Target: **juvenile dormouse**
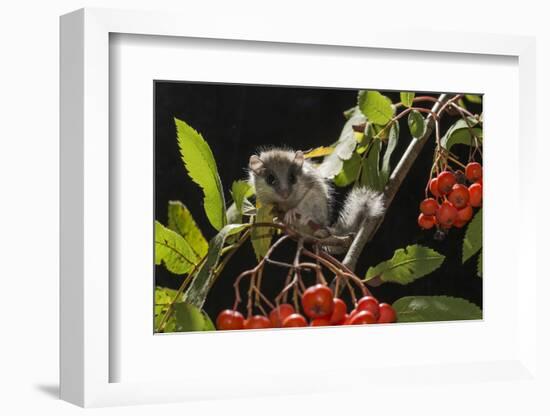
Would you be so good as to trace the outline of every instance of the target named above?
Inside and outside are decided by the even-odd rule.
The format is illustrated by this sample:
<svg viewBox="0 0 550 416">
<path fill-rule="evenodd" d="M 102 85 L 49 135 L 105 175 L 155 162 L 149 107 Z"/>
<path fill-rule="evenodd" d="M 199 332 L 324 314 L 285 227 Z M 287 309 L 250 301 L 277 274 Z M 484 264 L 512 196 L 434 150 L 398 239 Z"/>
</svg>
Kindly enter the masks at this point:
<svg viewBox="0 0 550 416">
<path fill-rule="evenodd" d="M 315 166 L 305 159 L 303 152 L 286 149 L 273 148 L 251 156 L 249 162 L 249 180 L 256 192 L 256 197 L 261 203 L 274 205 L 277 211 L 283 213 L 283 221 L 303 233 L 312 234 L 318 237 L 323 237 L 330 235 L 344 236 L 357 232 L 363 221 L 367 218 L 374 218 L 382 214 L 384 208 L 381 194 L 364 187 L 356 187 L 348 194 L 341 210 L 335 223 L 330 225 L 331 210 L 334 205 L 332 187 Z"/>
</svg>

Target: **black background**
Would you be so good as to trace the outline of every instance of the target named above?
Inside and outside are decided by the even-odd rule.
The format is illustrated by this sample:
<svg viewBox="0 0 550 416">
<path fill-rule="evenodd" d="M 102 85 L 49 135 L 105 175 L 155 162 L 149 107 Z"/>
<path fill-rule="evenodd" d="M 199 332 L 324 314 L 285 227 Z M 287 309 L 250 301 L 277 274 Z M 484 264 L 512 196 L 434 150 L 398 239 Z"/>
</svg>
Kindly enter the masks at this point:
<svg viewBox="0 0 550 416">
<path fill-rule="evenodd" d="M 357 90 L 191 83 L 155 81 L 155 219 L 167 224 L 167 204 L 169 200 L 180 200 L 189 208 L 206 238 L 210 239 L 216 232 L 209 223 L 202 207 L 202 190 L 189 179 L 181 159 L 177 143 L 174 117 L 185 121 L 203 135 L 213 151 L 224 188 L 227 205 L 231 202 L 229 190 L 233 180 L 246 178 L 246 169 L 249 157 L 261 146 L 286 145 L 296 149 L 307 149 L 336 142 L 345 121 L 342 112 L 356 104 Z M 356 270 L 360 277 L 369 267 L 392 257 L 395 250 L 411 244 L 424 244 L 447 256 L 445 262 L 437 271 L 406 286 L 388 283 L 371 290 L 380 301 L 391 303 L 402 296 L 415 295 L 447 295 L 465 298 L 482 307 L 482 279 L 476 276 L 476 261 L 473 257 L 463 266 L 461 262 L 462 242 L 465 229 L 453 229 L 442 243 L 433 239 L 434 230 L 422 231 L 417 224 L 420 202 L 424 197 L 424 191 L 432 163 L 435 143 L 433 139 L 427 143 L 398 192 L 386 215 L 385 221 L 362 254 Z M 206 312 L 214 319 L 221 310 L 232 306 L 234 301 L 233 280 L 242 271 L 257 264 L 251 246 L 248 242 L 230 262 L 210 292 L 205 305 Z M 262 290 L 270 299 L 281 290 L 286 272 L 276 268 L 266 268 Z M 170 273 L 162 266 L 155 266 L 155 285 L 177 288 L 182 281 L 179 277 Z M 410 141 L 405 116 L 401 123 L 400 141 L 392 159 L 392 168 Z M 456 118 L 447 115 L 442 118 L 442 134 Z M 274 258 L 291 258 L 293 247 L 288 246 Z M 399 101 L 399 92 L 381 91 L 395 102 Z M 340 203 L 346 191 L 340 189 L 336 197 Z M 481 107 L 468 104 L 471 111 L 480 112 Z M 438 94 L 416 93 L 437 97 Z"/>
</svg>

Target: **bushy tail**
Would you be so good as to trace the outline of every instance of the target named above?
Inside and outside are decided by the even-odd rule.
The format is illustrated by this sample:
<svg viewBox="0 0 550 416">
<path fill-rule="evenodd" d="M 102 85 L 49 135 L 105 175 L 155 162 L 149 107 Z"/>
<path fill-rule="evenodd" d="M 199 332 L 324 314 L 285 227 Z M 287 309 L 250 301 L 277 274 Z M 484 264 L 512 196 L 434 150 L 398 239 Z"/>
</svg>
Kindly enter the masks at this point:
<svg viewBox="0 0 550 416">
<path fill-rule="evenodd" d="M 382 194 L 366 187 L 357 187 L 350 191 L 347 196 L 336 223 L 331 227 L 333 234 L 342 236 L 357 232 L 364 221 L 372 220 L 381 216 L 384 211 L 384 203 Z"/>
</svg>

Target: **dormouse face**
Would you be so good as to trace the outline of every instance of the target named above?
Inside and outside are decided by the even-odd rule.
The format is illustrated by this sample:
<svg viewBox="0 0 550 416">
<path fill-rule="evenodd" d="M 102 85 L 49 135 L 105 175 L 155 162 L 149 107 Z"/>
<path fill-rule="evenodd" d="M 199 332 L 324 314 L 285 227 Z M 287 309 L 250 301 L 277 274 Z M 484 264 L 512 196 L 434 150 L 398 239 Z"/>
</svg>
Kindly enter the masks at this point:
<svg viewBox="0 0 550 416">
<path fill-rule="evenodd" d="M 256 184 L 256 191 L 261 199 L 266 200 L 268 196 L 276 202 L 285 202 L 292 198 L 295 193 L 299 179 L 302 173 L 302 169 L 304 162 L 304 154 L 300 151 L 295 152 L 279 150 L 270 150 L 257 155 L 251 156 L 249 163 L 250 170 L 254 173 Z"/>
</svg>

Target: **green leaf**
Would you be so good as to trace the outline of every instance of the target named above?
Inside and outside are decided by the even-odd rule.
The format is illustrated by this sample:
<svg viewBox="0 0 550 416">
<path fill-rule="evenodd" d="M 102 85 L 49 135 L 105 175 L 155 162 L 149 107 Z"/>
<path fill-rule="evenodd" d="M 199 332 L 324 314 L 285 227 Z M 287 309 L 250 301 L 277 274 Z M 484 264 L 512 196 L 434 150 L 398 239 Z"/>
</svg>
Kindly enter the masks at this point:
<svg viewBox="0 0 550 416">
<path fill-rule="evenodd" d="M 410 245 L 405 248 L 399 249 L 395 251 L 392 259 L 383 262 L 374 267 L 369 268 L 365 277 L 365 281 L 378 277 L 384 282 L 393 282 L 405 285 L 432 272 L 441 266 L 446 257 L 432 249 L 419 245 Z"/>
<path fill-rule="evenodd" d="M 397 311 L 397 322 L 420 322 L 443 321 L 468 320 L 475 320 L 482 319 L 482 310 L 476 305 L 464 299 L 445 296 L 409 296 L 398 299 L 392 306 Z"/>
<path fill-rule="evenodd" d="M 361 167 L 361 163 L 362 159 L 358 154 L 354 152 L 351 158 L 345 161 L 342 169 L 339 174 L 334 177 L 334 183 L 336 186 L 343 187 L 347 186 L 354 182 L 357 178 Z"/>
<path fill-rule="evenodd" d="M 210 240 L 209 245 L 208 254 L 205 261 L 198 272 L 196 276 L 191 282 L 184 296 L 184 300 L 200 309 L 203 305 L 214 278 L 214 272 L 219 263 L 223 247 L 227 238 L 243 230 L 248 225 L 244 224 L 228 224 L 215 236 Z"/>
<path fill-rule="evenodd" d="M 389 133 L 388 139 L 388 143 L 386 148 L 382 162 L 382 167 L 380 172 L 381 184 L 385 186 L 388 181 L 390 174 L 391 167 L 390 164 L 391 156 L 395 149 L 397 145 L 399 137 L 399 126 L 398 122 L 394 122 L 391 127 Z"/>
<path fill-rule="evenodd" d="M 482 261 L 482 253 L 481 251 L 478 257 L 477 268 L 477 276 L 481 278 L 482 278 L 482 268 L 483 270 Z"/>
<path fill-rule="evenodd" d="M 252 187 L 247 181 L 241 180 L 233 181 L 231 193 L 235 204 L 238 210 L 238 211 L 242 213 L 242 208 L 245 197 L 249 194 Z"/>
<path fill-rule="evenodd" d="M 414 110 L 409 113 L 408 120 L 408 124 L 410 132 L 413 137 L 417 139 L 421 138 L 425 133 L 427 128 L 427 124 L 424 118 L 420 112 Z"/>
<path fill-rule="evenodd" d="M 358 97 L 358 105 L 361 111 L 367 118 L 370 122 L 381 125 L 387 124 L 392 118 L 394 114 L 394 110 L 390 99 L 377 91 L 367 91 L 360 91 Z"/>
<path fill-rule="evenodd" d="M 411 107 L 412 106 L 415 95 L 415 93 L 413 92 L 401 92 L 400 95 L 400 99 L 402 104 L 407 107 Z"/>
<path fill-rule="evenodd" d="M 333 152 L 324 157 L 323 161 L 319 167 L 320 172 L 326 179 L 333 179 L 342 169 L 344 161 L 351 158 L 355 150 L 357 143 L 353 126 L 361 125 L 366 123 L 365 116 L 356 108 L 353 115 L 347 120 L 335 145 Z"/>
<path fill-rule="evenodd" d="M 480 95 L 474 95 L 466 94 L 465 97 L 467 100 L 473 103 L 480 104 L 482 103 L 482 99 Z"/>
<path fill-rule="evenodd" d="M 168 228 L 177 233 L 183 237 L 199 259 L 206 255 L 208 248 L 208 244 L 201 231 L 194 220 L 191 213 L 185 205 L 179 201 L 168 201 Z"/>
<path fill-rule="evenodd" d="M 357 111 L 358 110 L 357 106 L 354 106 L 343 112 L 344 117 L 346 120 L 353 116 Z"/>
<path fill-rule="evenodd" d="M 155 288 L 155 306 L 168 306 L 176 295 L 177 291 L 173 289 L 157 286 Z"/>
<path fill-rule="evenodd" d="M 270 247 L 273 233 L 273 229 L 268 227 L 253 227 L 251 231 L 251 240 L 257 260 L 259 260 L 264 257 Z M 273 222 L 272 205 L 261 205 L 257 207 L 257 213 L 255 219 L 255 223 L 269 223 Z"/>
<path fill-rule="evenodd" d="M 156 332 L 172 301 L 176 297 L 177 291 L 172 289 L 156 286 L 155 289 L 155 299 L 154 316 L 155 314 L 154 327 Z M 175 329 L 175 320 L 173 316 L 169 317 L 164 326 L 164 332 L 173 332 Z"/>
<path fill-rule="evenodd" d="M 474 139 L 472 134 L 481 139 L 483 134 L 481 127 L 473 127 L 479 124 L 478 120 L 470 117 L 467 121 L 471 124 L 469 129 L 468 124 L 463 118 L 459 120 L 449 128 L 445 134 L 441 139 L 441 144 L 445 149 L 450 150 L 455 144 L 462 144 L 470 146 L 474 146 Z"/>
<path fill-rule="evenodd" d="M 183 237 L 177 233 L 165 227 L 157 221 L 155 221 L 155 264 L 160 265 L 162 262 L 170 272 L 177 274 L 185 274 L 195 267 L 201 259 L 195 251 Z"/>
<path fill-rule="evenodd" d="M 204 196 L 203 204 L 207 216 L 211 224 L 216 230 L 220 230 L 227 222 L 226 218 L 225 203 L 222 185 L 218 172 L 215 160 L 210 147 L 200 134 L 183 121 L 175 118 L 177 133 L 177 137 L 181 155 L 187 171 L 191 179 L 202 188 Z"/>
<path fill-rule="evenodd" d="M 176 299 L 173 308 L 173 312 L 164 325 L 163 332 L 203 331 L 210 330 L 214 330 L 215 328 L 210 319 L 204 312 L 192 305 L 182 302 L 181 297 Z M 171 289 L 157 286 L 155 289 L 155 331 L 157 331 L 163 319 L 175 297 L 178 291 Z"/>
<path fill-rule="evenodd" d="M 215 326 L 205 312 L 195 306 L 184 302 L 174 304 L 174 314 L 176 325 L 175 332 L 204 331 L 208 331 L 215 330 Z"/>
<path fill-rule="evenodd" d="M 379 163 L 381 147 L 381 141 L 374 138 L 367 156 L 363 161 L 363 164 L 361 172 L 361 184 L 374 190 L 382 191 L 384 187 L 381 176 L 379 167 Z"/>
<path fill-rule="evenodd" d="M 480 209 L 474 216 L 467 228 L 464 239 L 463 244 L 463 251 L 462 262 L 464 263 L 475 254 L 482 248 L 482 209 Z"/>
</svg>

